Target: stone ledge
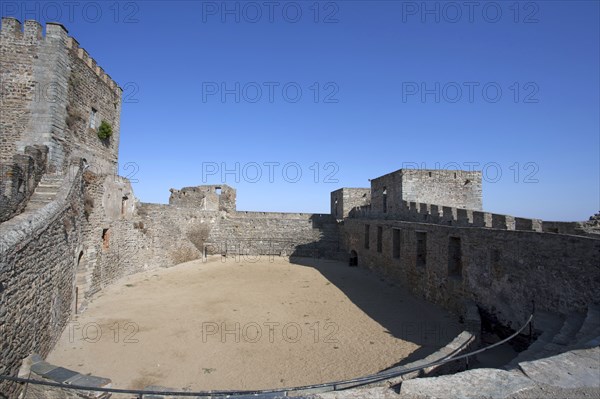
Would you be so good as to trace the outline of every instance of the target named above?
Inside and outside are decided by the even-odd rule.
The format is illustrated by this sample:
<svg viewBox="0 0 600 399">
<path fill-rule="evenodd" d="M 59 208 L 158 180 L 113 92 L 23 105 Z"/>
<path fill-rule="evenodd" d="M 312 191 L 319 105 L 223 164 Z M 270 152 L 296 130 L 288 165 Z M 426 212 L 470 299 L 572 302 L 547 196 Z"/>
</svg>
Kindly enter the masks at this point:
<svg viewBox="0 0 600 399">
<path fill-rule="evenodd" d="M 600 348 L 597 347 L 592 349 L 571 351 L 552 357 L 526 362 L 519 363 L 519 367 L 525 374 L 528 377 L 535 382 L 561 388 L 600 388 Z"/>
<path fill-rule="evenodd" d="M 38 354 L 32 354 L 23 360 L 19 373 L 19 378 L 43 379 L 62 384 L 88 387 L 91 388 L 110 388 L 113 382 L 107 378 L 81 374 L 75 371 L 53 365 L 45 361 Z M 110 393 L 89 391 L 63 390 L 66 398 L 72 394 L 76 394 L 80 397 L 85 398 L 106 398 L 110 397 Z M 44 392 L 48 388 L 41 385 L 37 386 L 33 384 L 29 384 L 35 398 L 36 391 Z M 63 388 L 52 388 L 53 392 L 58 392 Z"/>
<path fill-rule="evenodd" d="M 408 380 L 403 382 L 401 387 L 400 396 L 421 397 L 436 399 L 463 398 L 461 399 L 479 398 L 502 399 L 527 389 L 533 388 L 537 385 L 528 378 L 515 373 L 497 369 L 476 369 L 446 376 Z"/>
</svg>

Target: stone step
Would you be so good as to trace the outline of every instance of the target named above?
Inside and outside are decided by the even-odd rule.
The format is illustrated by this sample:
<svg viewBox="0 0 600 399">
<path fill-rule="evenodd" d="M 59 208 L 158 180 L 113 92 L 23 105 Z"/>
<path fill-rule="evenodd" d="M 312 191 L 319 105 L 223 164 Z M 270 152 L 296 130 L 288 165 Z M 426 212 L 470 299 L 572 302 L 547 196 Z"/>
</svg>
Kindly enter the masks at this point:
<svg viewBox="0 0 600 399">
<path fill-rule="evenodd" d="M 568 349 L 582 349 L 594 347 L 599 345 L 600 339 L 600 326 L 594 330 L 582 336 L 575 342 L 570 345 Z"/>
<path fill-rule="evenodd" d="M 567 345 L 572 342 L 576 335 L 580 330 L 585 319 L 585 315 L 577 312 L 573 312 L 568 315 L 563 326 L 557 335 L 553 338 L 552 344 L 561 345 Z"/>
<path fill-rule="evenodd" d="M 58 181 L 48 181 L 43 179 L 38 183 L 38 187 L 40 186 L 45 187 L 43 186 L 54 187 L 59 188 L 61 186 L 62 182 L 62 180 Z"/>
<path fill-rule="evenodd" d="M 53 196 L 49 198 L 45 196 L 37 196 L 34 194 L 29 201 L 28 204 L 46 204 L 52 202 Z"/>
<path fill-rule="evenodd" d="M 43 202 L 47 203 L 52 201 L 56 196 L 55 194 L 46 194 L 34 193 L 30 199 L 29 202 L 34 202 L 32 203 L 39 202 Z"/>
<path fill-rule="evenodd" d="M 55 194 L 59 191 L 59 187 L 57 186 L 45 186 L 37 185 L 39 186 L 35 189 L 34 193 L 45 194 Z"/>
<path fill-rule="evenodd" d="M 44 175 L 38 184 L 33 194 L 29 200 L 23 213 L 33 212 L 43 207 L 54 200 L 64 180 L 64 176 L 60 175 Z"/>
<path fill-rule="evenodd" d="M 63 180 L 65 176 L 61 174 L 46 174 L 41 178 L 44 180 Z"/>
<path fill-rule="evenodd" d="M 576 335 L 580 329 L 585 318 L 584 314 L 576 312 L 572 312 L 567 316 L 561 330 L 556 335 L 550 343 L 546 344 L 542 350 L 538 354 L 538 358 L 549 357 L 562 353 L 568 350 L 568 346 L 573 343 Z"/>
<path fill-rule="evenodd" d="M 524 362 L 519 365 L 524 374 L 536 383 L 557 387 L 565 389 L 591 387 L 598 387 L 598 378 L 599 368 L 598 359 L 600 355 L 600 348 L 594 348 L 592 349 L 571 351 L 558 355 L 530 362 Z"/>
<path fill-rule="evenodd" d="M 588 311 L 584 321 L 582 325 L 569 348 L 572 349 L 583 347 L 589 341 L 594 339 L 600 335 L 600 306 L 592 304 L 588 305 Z"/>
<path fill-rule="evenodd" d="M 600 347 L 600 331 L 599 331 L 597 336 L 583 343 L 582 347 L 585 348 L 595 348 Z"/>
<path fill-rule="evenodd" d="M 38 185 L 47 186 L 54 186 L 58 188 L 59 187 L 63 184 L 63 180 L 55 180 L 57 181 L 52 180 L 48 180 L 42 179 L 39 183 Z"/>
<path fill-rule="evenodd" d="M 477 337 L 472 333 L 465 330 L 454 339 L 450 343 L 431 354 L 421 359 L 407 363 L 394 366 L 381 372 L 384 373 L 395 371 L 410 370 L 408 369 L 418 368 L 431 363 L 458 356 L 464 352 L 468 351 L 471 346 L 477 341 Z M 422 376 L 430 373 L 441 368 L 448 367 L 443 365 L 439 365 L 401 374 L 403 375 L 386 380 L 386 384 L 395 385 L 404 381 Z M 455 363 L 452 367 L 463 367 Z M 446 373 L 448 370 L 444 370 Z"/>
<path fill-rule="evenodd" d="M 24 213 L 37 211 L 38 209 L 42 208 L 48 204 L 50 202 L 33 202 L 35 203 L 29 202 L 26 207 Z"/>
<path fill-rule="evenodd" d="M 435 399 L 460 398 L 464 399 L 479 398 L 505 398 L 512 397 L 521 391 L 534 388 L 536 384 L 521 373 L 514 373 L 499 369 L 476 369 L 445 376 L 414 379 L 402 382 L 399 398 L 426 398 Z"/>
<path fill-rule="evenodd" d="M 43 176 L 40 182 L 42 184 L 55 185 L 59 185 L 63 183 L 64 179 L 63 177 L 50 178 Z"/>
<path fill-rule="evenodd" d="M 509 370 L 517 368 L 520 362 L 534 360 L 544 356 L 545 346 L 551 343 L 554 338 L 562 328 L 565 321 L 563 317 L 556 314 L 544 312 L 538 312 L 534 317 L 534 329 L 541 332 L 541 333 L 536 340 L 525 350 L 521 352 L 509 363 L 503 368 Z"/>
<path fill-rule="evenodd" d="M 598 325 L 600 325 L 600 305 L 588 304 L 588 310 L 584 321 L 582 327 L 577 335 L 584 335 L 593 330 L 595 330 Z"/>
</svg>

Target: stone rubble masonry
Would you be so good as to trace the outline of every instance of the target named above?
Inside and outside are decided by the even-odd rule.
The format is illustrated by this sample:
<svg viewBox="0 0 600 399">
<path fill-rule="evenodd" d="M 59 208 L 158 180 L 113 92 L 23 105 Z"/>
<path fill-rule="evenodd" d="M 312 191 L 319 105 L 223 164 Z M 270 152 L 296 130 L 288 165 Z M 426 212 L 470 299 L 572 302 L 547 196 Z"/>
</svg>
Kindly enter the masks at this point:
<svg viewBox="0 0 600 399">
<path fill-rule="evenodd" d="M 49 171 L 60 173 L 68 164 L 71 157 L 83 157 L 98 173 L 112 173 L 116 167 L 120 129 L 121 89 L 71 37 L 61 24 L 46 23 L 46 36 L 42 36 L 42 26 L 36 21 L 26 20 L 23 27 L 17 19 L 3 17 L 0 35 L 0 99 L 2 106 L 0 121 L 0 162 L 11 162 L 14 154 L 24 151 L 25 147 L 33 144 L 46 145 L 48 149 Z M 113 127 L 113 136 L 108 140 L 100 140 L 97 136 L 97 129 L 104 119 Z M 96 111 L 94 129 L 90 128 L 92 109 Z"/>
<path fill-rule="evenodd" d="M 138 251 L 145 247 L 144 234 L 135 221 L 136 200 L 130 182 L 124 178 L 112 175 L 97 175 L 87 169 L 84 175 L 85 188 L 84 195 L 84 201 L 87 211 L 87 216 L 83 228 L 83 241 L 81 251 L 81 255 L 76 274 L 78 301 L 77 307 L 78 311 L 85 309 L 86 303 L 94 294 L 123 276 L 145 270 L 147 261 L 138 259 Z"/>
<path fill-rule="evenodd" d="M 579 222 L 545 222 L 540 219 L 532 219 L 472 210 L 426 203 L 401 201 L 394 205 L 394 211 L 389 211 L 385 213 L 373 211 L 371 205 L 361 206 L 351 209 L 349 213 L 349 217 L 372 218 L 395 220 L 400 220 L 465 227 L 474 227 L 510 230 L 520 230 L 554 232 L 560 232 L 547 227 L 549 223 L 553 226 L 557 224 L 570 226 L 571 223 L 575 226 Z M 560 233 L 567 234 L 585 235 L 574 227 L 567 229 L 562 227 Z"/>
<path fill-rule="evenodd" d="M 376 271 L 407 287 L 415 294 L 460 314 L 463 301 L 471 300 L 488 313 L 496 316 L 504 325 L 516 329 L 526 321 L 532 310 L 532 300 L 538 311 L 546 311 L 566 314 L 574 311 L 585 312 L 587 305 L 597 301 L 596 293 L 600 290 L 600 240 L 587 237 L 564 235 L 531 231 L 517 231 L 448 226 L 435 224 L 383 219 L 354 219 L 348 218 L 340 228 L 342 250 L 348 253 L 353 250 L 357 252 L 359 265 Z M 459 239 L 461 251 L 459 257 L 460 267 L 458 271 L 450 268 L 451 263 L 449 245 L 452 238 Z M 425 263 L 418 263 L 418 237 L 425 238 Z M 382 227 L 381 252 L 377 251 L 377 227 Z M 369 248 L 365 248 L 365 225 L 369 225 Z M 395 251 L 394 236 L 399 246 Z"/>
<path fill-rule="evenodd" d="M 403 201 L 425 203 L 456 208 L 463 208 L 478 211 L 482 211 L 482 173 L 478 171 L 446 170 L 402 169 L 371 180 L 371 211 L 378 214 L 395 213 Z M 387 204 L 384 211 L 384 200 Z"/>
<path fill-rule="evenodd" d="M 0 163 L 12 163 L 13 155 L 17 153 L 16 144 L 25 130 L 31 115 L 28 105 L 33 101 L 35 92 L 35 83 L 33 73 L 33 65 L 38 47 L 29 36 L 29 30 L 27 36 L 22 30 L 20 22 L 11 18 L 3 18 L 0 34 L 0 105 L 2 109 L 0 116 Z"/>
<path fill-rule="evenodd" d="M 134 196 L 128 179 L 113 176 L 97 175 L 89 171 L 84 174 L 85 186 L 85 202 L 93 205 L 83 228 L 82 256 L 77 272 L 78 310 L 84 310 L 87 301 L 104 288 L 124 276 L 158 267 L 168 267 L 184 262 L 202 258 L 207 255 L 219 254 L 252 262 L 272 256 L 309 256 L 339 258 L 339 239 L 337 223 L 331 215 L 319 214 L 256 212 L 235 212 L 235 203 L 230 200 L 224 202 L 231 211 L 217 210 L 204 210 L 206 202 L 198 202 L 199 196 L 190 195 L 173 199 L 170 205 L 140 203 Z M 194 191 L 189 188 L 189 193 L 204 193 L 213 190 L 214 186 L 200 186 Z M 231 194 L 235 199 L 235 190 L 223 185 L 221 197 Z"/>
<path fill-rule="evenodd" d="M 0 223 L 1 223 L 23 212 L 28 201 L 34 192 L 46 169 L 47 156 L 48 150 L 46 146 L 27 146 L 23 154 L 18 153 L 14 155 L 11 163 L 0 163 Z"/>
<path fill-rule="evenodd" d="M 402 169 L 371 180 L 371 188 L 344 188 L 331 192 L 331 212 L 338 219 L 347 217 L 354 218 L 371 218 L 409 221 L 466 227 L 478 227 L 499 229 L 559 232 L 567 234 L 576 234 L 574 228 L 566 229 L 567 223 L 556 226 L 560 222 L 543 222 L 539 219 L 531 219 L 491 213 L 482 211 L 482 176 L 480 171 L 443 170 L 420 170 Z M 552 223 L 546 227 L 546 223 Z"/>
<path fill-rule="evenodd" d="M 547 221 L 542 221 L 542 231 L 551 233 L 575 235 L 582 235 L 596 238 L 600 237 L 600 226 L 597 220 L 592 219 L 598 215 L 598 213 L 590 218 L 592 220 L 580 222 L 569 222 Z"/>
<path fill-rule="evenodd" d="M 54 201 L 46 206 L 35 211 L 22 214 L 0 225 L 0 338 L 0 374 L 16 375 L 22 359 L 34 352 L 46 356 L 57 341 L 72 314 L 74 297 L 74 280 L 76 263 L 82 240 L 82 226 L 84 219 L 82 170 L 78 168 L 72 179 L 65 179 Z M 15 398 L 19 385 L 0 381 L 0 392 Z"/>
<path fill-rule="evenodd" d="M 236 190 L 227 185 L 202 185 L 204 186 L 185 187 L 180 190 L 170 189 L 171 194 L 169 200 L 170 205 L 190 207 L 193 206 L 200 210 L 215 211 L 225 211 L 227 212 L 236 210 Z"/>
<path fill-rule="evenodd" d="M 367 188 L 342 188 L 331 192 L 331 214 L 337 219 L 342 219 L 348 217 L 353 209 L 368 206 L 371 202 L 371 189 Z"/>
<path fill-rule="evenodd" d="M 600 215 L 585 223 L 552 222 L 487 213 L 482 210 L 481 171 L 400 170 L 371 180 L 371 188 L 342 188 L 331 193 L 331 214 L 256 212 L 236 211 L 236 189 L 225 185 L 187 187 L 171 191 L 169 205 L 141 203 L 135 198 L 130 180 L 116 175 L 122 91 L 60 24 L 47 23 L 45 38 L 40 23 L 3 18 L 0 34 L 0 130 L 0 164 L 3 168 L 0 190 L 0 374 L 16 375 L 22 360 L 34 352 L 46 357 L 72 315 L 83 310 L 96 293 L 127 275 L 197 259 L 215 254 L 249 263 L 275 256 L 307 256 L 331 259 L 347 259 L 352 252 L 358 256 L 358 266 L 369 268 L 410 289 L 415 294 L 463 315 L 465 300 L 510 328 L 518 328 L 530 315 L 533 300 L 537 310 L 558 313 L 582 312 L 595 302 L 600 288 Z M 59 175 L 62 182 L 55 200 L 36 210 L 23 208 L 40 180 L 47 173 Z M 92 109 L 96 111 L 96 127 L 105 119 L 115 130 L 110 140 L 101 141 L 90 125 Z M 0 393 L 16 398 L 21 385 L 2 382 Z"/>
</svg>

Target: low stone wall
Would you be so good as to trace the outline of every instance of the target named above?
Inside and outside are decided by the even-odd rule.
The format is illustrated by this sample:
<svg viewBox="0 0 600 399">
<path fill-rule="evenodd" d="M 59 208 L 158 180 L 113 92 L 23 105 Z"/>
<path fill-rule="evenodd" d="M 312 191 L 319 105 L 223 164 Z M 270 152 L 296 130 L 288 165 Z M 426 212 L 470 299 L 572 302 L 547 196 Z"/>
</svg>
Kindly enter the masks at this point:
<svg viewBox="0 0 600 399">
<path fill-rule="evenodd" d="M 235 255 L 265 255 L 302 256 L 334 258 L 339 246 L 337 223 L 331 215 L 320 214 L 258 212 L 236 212 L 219 222 L 211 232 L 209 240 L 217 253 Z"/>
<path fill-rule="evenodd" d="M 79 172 L 74 175 L 74 180 L 66 179 L 60 189 L 55 201 L 34 212 L 21 214 L 0 226 L 0 336 L 2 340 L 0 351 L 0 374 L 16 375 L 22 360 L 33 352 L 46 356 L 62 332 L 71 314 L 74 296 L 74 274 L 77 258 L 82 239 L 81 228 L 84 216 L 82 174 Z M 0 392 L 15 398 L 20 388 L 19 384 L 0 382 Z"/>
<path fill-rule="evenodd" d="M 311 253 L 305 256 L 333 257 L 338 250 L 339 244 L 336 221 L 329 215 L 319 214 L 257 212 L 240 212 L 206 211 L 195 208 L 143 203 L 137 208 L 138 220 L 146 230 L 148 247 L 143 251 L 138 252 L 138 260 L 153 267 L 166 267 L 179 263 L 200 258 L 206 254 L 220 254 L 229 256 L 274 254 L 279 255 L 292 255 L 309 244 L 314 245 Z"/>
<path fill-rule="evenodd" d="M 341 227 L 343 248 L 348 253 L 353 250 L 358 253 L 358 265 L 374 269 L 409 288 L 416 294 L 456 312 L 460 312 L 463 300 L 473 300 L 479 307 L 496 316 L 503 324 L 516 328 L 526 321 L 535 299 L 536 309 L 564 313 L 572 311 L 585 311 L 587 304 L 597 301 L 596 294 L 600 289 L 600 240 L 590 238 L 538 232 L 467 228 L 379 219 L 346 219 Z M 366 225 L 369 225 L 368 248 L 366 248 Z"/>
</svg>

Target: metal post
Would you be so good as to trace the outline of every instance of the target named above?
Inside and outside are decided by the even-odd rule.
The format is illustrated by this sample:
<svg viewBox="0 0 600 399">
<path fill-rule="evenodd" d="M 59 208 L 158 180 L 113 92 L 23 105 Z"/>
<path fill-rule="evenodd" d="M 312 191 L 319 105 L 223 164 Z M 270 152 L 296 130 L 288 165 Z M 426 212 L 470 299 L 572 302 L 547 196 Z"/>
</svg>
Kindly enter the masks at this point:
<svg viewBox="0 0 600 399">
<path fill-rule="evenodd" d="M 529 341 L 531 344 L 531 342 L 533 338 L 533 318 L 529 324 Z M 535 301 L 536 300 L 532 299 L 532 315 L 535 315 Z"/>
</svg>

